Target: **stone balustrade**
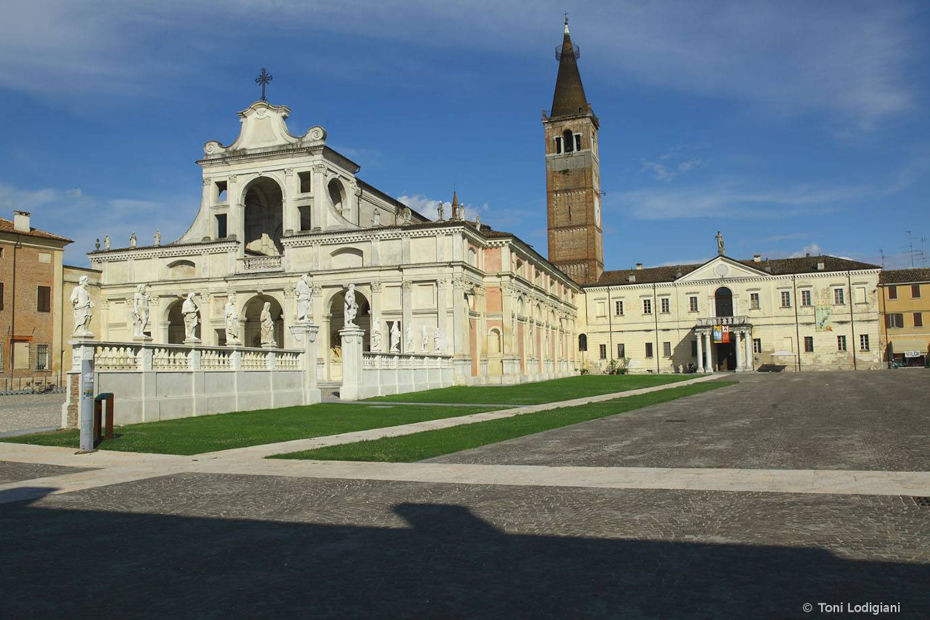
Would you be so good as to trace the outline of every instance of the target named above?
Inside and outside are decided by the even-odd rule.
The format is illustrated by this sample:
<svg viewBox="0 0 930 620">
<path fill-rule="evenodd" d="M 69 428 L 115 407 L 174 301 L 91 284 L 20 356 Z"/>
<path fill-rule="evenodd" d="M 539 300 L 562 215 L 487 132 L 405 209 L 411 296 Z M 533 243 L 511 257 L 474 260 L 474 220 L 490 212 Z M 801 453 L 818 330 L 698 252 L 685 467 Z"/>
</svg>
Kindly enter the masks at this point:
<svg viewBox="0 0 930 620">
<path fill-rule="evenodd" d="M 283 271 L 283 265 L 282 256 L 247 256 L 238 259 L 239 263 L 239 267 L 238 271 L 241 273 L 268 272 Z"/>
<path fill-rule="evenodd" d="M 745 316 L 721 316 L 719 317 L 703 317 L 697 319 L 697 327 L 713 327 L 718 325 L 737 326 L 745 326 L 749 324 L 749 317 Z"/>
</svg>

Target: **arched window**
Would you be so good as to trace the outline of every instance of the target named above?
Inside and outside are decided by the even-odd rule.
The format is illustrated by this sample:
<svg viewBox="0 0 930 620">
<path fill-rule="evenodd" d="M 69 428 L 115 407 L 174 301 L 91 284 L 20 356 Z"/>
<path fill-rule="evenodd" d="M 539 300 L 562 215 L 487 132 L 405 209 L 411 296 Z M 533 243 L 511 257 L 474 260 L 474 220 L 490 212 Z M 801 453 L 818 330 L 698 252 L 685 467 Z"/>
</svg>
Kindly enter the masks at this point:
<svg viewBox="0 0 930 620">
<path fill-rule="evenodd" d="M 579 351 L 587 351 L 587 339 L 586 334 L 579 334 L 578 339 L 578 347 Z"/>
<path fill-rule="evenodd" d="M 565 152 L 574 152 L 574 137 L 570 129 L 566 129 L 563 133 L 563 141 Z"/>
<path fill-rule="evenodd" d="M 727 287 L 720 287 L 715 292 L 715 306 L 716 316 L 721 317 L 733 316 L 733 306 L 732 291 Z"/>
<path fill-rule="evenodd" d="M 493 328 L 489 331 L 488 338 L 488 355 L 496 355 L 501 353 L 501 332 L 497 328 Z"/>
</svg>

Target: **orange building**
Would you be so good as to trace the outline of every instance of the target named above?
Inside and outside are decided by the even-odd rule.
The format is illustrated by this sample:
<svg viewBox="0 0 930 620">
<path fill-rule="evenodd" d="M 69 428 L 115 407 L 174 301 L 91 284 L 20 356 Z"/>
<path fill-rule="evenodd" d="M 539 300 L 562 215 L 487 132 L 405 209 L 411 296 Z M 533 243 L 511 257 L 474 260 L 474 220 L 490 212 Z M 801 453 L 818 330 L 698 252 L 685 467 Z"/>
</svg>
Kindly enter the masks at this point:
<svg viewBox="0 0 930 620">
<path fill-rule="evenodd" d="M 26 389 L 47 383 L 60 384 L 63 335 L 70 333 L 70 318 L 64 326 L 62 297 L 63 249 L 72 240 L 30 227 L 30 213 L 15 210 L 13 220 L 0 218 L 0 390 Z"/>
<path fill-rule="evenodd" d="M 930 299 L 930 268 L 917 269 L 888 270 L 881 273 L 879 284 L 879 295 L 880 311 L 883 317 L 883 333 L 885 360 L 908 366 L 926 366 L 930 357 Z"/>
</svg>

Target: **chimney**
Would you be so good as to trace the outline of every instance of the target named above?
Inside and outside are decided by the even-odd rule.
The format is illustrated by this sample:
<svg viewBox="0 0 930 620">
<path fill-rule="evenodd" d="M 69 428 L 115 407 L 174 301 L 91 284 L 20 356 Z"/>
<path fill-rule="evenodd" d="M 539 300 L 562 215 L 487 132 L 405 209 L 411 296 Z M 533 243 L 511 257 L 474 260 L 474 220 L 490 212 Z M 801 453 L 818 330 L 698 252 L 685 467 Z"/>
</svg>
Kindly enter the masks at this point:
<svg viewBox="0 0 930 620">
<path fill-rule="evenodd" d="M 642 270 L 643 266 L 643 264 L 641 263 L 636 263 L 636 270 Z"/>
<path fill-rule="evenodd" d="M 30 212 L 14 210 L 14 231 L 30 233 Z"/>
<path fill-rule="evenodd" d="M 762 262 L 761 254 L 754 254 L 753 257 L 753 262 L 758 263 Z"/>
<path fill-rule="evenodd" d="M 819 271 L 821 271 L 825 270 L 825 263 L 823 262 L 818 262 L 816 265 L 816 269 Z"/>
<path fill-rule="evenodd" d="M 636 281 L 636 276 L 634 275 L 629 275 L 628 278 L 628 282 L 633 283 Z"/>
</svg>

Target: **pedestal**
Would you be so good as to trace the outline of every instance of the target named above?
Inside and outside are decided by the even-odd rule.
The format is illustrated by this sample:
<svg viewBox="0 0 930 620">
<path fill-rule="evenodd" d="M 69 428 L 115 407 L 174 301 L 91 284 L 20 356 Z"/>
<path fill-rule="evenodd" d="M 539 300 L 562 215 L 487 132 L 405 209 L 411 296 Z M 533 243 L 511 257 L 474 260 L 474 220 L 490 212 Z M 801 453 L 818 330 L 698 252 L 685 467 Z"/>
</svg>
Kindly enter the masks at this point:
<svg viewBox="0 0 930 620">
<path fill-rule="evenodd" d="M 78 425 L 80 433 L 80 452 L 94 452 L 94 438 L 93 427 L 94 415 L 93 411 L 94 399 L 94 357 L 95 347 L 93 343 L 82 339 L 76 339 L 69 342 L 72 347 L 72 369 L 80 370 L 74 380 L 78 381 Z"/>
<path fill-rule="evenodd" d="M 360 396 L 362 369 L 362 346 L 364 330 L 356 326 L 350 326 L 339 331 L 342 345 L 342 387 L 340 391 L 340 400 L 358 400 Z"/>
<path fill-rule="evenodd" d="M 290 326 L 291 334 L 298 343 L 302 343 L 304 351 L 303 370 L 303 404 L 309 405 L 321 402 L 321 391 L 318 387 L 317 378 L 317 339 L 319 326 L 306 322 Z"/>
</svg>

